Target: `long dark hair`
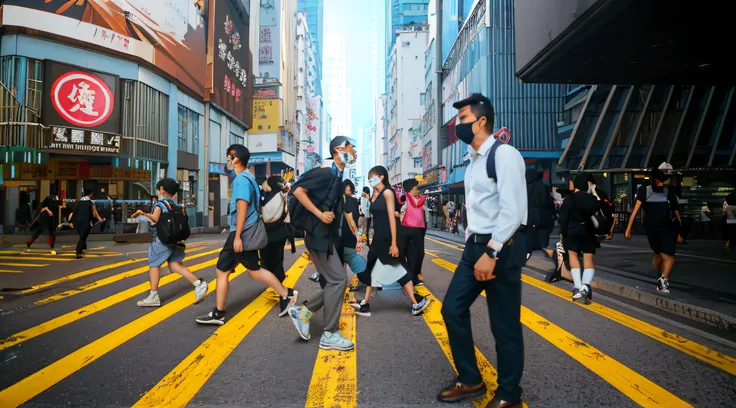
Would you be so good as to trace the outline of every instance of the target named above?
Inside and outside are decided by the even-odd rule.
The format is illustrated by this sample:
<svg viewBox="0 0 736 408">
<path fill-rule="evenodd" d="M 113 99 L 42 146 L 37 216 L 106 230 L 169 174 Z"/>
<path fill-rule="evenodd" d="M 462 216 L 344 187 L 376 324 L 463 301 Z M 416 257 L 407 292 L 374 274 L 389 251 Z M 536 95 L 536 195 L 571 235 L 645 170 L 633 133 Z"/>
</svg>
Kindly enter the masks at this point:
<svg viewBox="0 0 736 408">
<path fill-rule="evenodd" d="M 383 176 L 382 184 L 383 183 L 385 187 L 385 188 L 390 190 L 393 191 L 389 181 L 389 175 L 387 169 L 384 167 L 379 165 L 374 167 L 370 170 L 368 174 L 370 179 L 370 175 Z"/>
</svg>

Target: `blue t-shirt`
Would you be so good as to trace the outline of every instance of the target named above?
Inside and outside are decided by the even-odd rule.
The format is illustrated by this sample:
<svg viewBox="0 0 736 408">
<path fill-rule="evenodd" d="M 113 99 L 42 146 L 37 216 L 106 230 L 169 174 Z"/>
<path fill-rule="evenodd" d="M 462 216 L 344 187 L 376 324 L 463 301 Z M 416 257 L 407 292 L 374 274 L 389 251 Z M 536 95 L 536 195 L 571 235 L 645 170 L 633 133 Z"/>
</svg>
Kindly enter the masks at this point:
<svg viewBox="0 0 736 408">
<path fill-rule="evenodd" d="M 230 205 L 230 231 L 236 231 L 237 215 L 237 200 L 245 200 L 248 204 L 246 220 L 244 227 L 252 224 L 257 221 L 258 213 L 257 215 L 256 206 L 260 199 L 260 194 L 256 188 L 257 184 L 254 178 L 249 171 L 245 170 L 236 176 L 232 183 L 232 193 Z"/>
</svg>

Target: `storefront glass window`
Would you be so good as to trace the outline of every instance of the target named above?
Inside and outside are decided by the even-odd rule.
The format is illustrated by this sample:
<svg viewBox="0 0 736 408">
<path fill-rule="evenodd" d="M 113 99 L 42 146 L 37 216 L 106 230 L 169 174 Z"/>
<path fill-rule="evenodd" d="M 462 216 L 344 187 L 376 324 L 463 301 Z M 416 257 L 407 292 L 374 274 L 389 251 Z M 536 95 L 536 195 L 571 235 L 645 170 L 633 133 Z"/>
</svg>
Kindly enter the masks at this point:
<svg viewBox="0 0 736 408">
<path fill-rule="evenodd" d="M 193 154 L 198 154 L 199 140 L 199 115 L 193 111 L 180 105 L 178 108 L 178 138 L 179 143 L 178 150 Z"/>
</svg>

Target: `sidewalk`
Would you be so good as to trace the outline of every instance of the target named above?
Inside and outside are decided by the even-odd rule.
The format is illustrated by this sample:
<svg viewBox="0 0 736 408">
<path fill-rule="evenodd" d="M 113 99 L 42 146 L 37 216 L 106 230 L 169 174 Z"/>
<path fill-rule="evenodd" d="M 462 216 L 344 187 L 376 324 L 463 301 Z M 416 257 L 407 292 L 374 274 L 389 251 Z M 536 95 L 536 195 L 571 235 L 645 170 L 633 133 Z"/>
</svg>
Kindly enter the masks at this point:
<svg viewBox="0 0 736 408">
<path fill-rule="evenodd" d="M 724 241 L 706 240 L 694 240 L 677 247 L 676 260 L 670 279 L 671 294 L 657 293 L 656 286 L 657 273 L 651 265 L 652 253 L 644 236 L 634 236 L 629 242 L 619 234 L 610 242 L 604 242 L 596 255 L 596 276 L 593 287 L 659 309 L 736 334 L 736 250 L 724 249 Z M 547 274 L 553 267 L 553 263 L 544 257 L 540 251 L 536 251 L 527 263 L 527 267 Z M 463 244 L 464 236 L 429 229 L 426 236 L 458 244 Z M 550 243 L 557 242 L 553 236 Z"/>
</svg>

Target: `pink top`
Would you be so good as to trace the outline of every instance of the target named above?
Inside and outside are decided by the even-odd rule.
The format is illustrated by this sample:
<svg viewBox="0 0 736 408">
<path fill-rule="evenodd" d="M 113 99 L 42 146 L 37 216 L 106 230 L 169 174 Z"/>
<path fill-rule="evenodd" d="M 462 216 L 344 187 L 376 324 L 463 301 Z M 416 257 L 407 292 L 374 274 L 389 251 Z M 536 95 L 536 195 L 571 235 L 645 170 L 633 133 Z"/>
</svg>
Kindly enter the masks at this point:
<svg viewBox="0 0 736 408">
<path fill-rule="evenodd" d="M 407 193 L 406 198 L 406 211 L 402 223 L 404 226 L 416 228 L 426 228 L 426 225 L 424 217 L 424 206 L 426 199 L 425 195 L 417 198 Z"/>
</svg>

